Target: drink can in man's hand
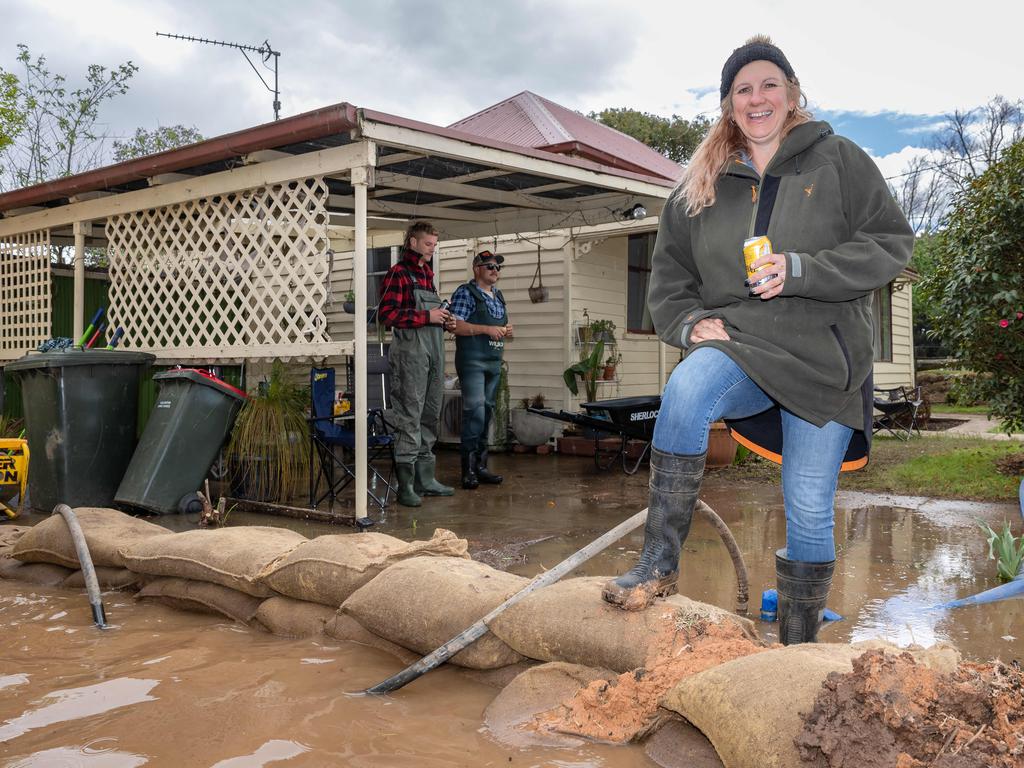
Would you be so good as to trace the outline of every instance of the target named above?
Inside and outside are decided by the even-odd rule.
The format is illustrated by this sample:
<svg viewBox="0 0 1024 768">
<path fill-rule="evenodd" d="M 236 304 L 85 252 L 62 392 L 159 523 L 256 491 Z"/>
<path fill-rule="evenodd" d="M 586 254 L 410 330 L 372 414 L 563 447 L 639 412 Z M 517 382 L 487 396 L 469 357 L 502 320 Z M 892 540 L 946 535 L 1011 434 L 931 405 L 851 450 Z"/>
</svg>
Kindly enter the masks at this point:
<svg viewBox="0 0 1024 768">
<path fill-rule="evenodd" d="M 752 297 L 758 295 L 753 292 L 754 288 L 765 284 L 773 278 L 775 274 L 763 274 L 764 270 L 768 268 L 766 264 L 755 270 L 751 266 L 753 262 L 762 257 L 773 253 L 772 246 L 769 240 L 765 235 L 746 239 L 743 245 L 743 253 L 747 276 L 746 284 L 750 290 L 748 295 Z"/>
</svg>

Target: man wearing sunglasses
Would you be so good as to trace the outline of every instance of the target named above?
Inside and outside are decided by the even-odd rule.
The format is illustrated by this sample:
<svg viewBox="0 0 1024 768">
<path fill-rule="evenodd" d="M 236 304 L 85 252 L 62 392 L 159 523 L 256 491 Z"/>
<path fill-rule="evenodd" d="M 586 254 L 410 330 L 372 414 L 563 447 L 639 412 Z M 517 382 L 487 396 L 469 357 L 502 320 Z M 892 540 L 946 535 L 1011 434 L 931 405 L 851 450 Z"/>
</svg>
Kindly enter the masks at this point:
<svg viewBox="0 0 1024 768">
<path fill-rule="evenodd" d="M 473 258 L 473 279 L 458 288 L 452 297 L 450 310 L 455 317 L 456 354 L 455 363 L 460 382 L 463 406 L 461 444 L 462 488 L 475 489 L 481 484 L 497 484 L 502 482 L 502 476 L 488 471 L 488 428 L 494 411 L 505 341 L 512 338 L 512 328 L 501 291 L 496 286 L 504 260 L 503 256 L 484 250 Z"/>
</svg>

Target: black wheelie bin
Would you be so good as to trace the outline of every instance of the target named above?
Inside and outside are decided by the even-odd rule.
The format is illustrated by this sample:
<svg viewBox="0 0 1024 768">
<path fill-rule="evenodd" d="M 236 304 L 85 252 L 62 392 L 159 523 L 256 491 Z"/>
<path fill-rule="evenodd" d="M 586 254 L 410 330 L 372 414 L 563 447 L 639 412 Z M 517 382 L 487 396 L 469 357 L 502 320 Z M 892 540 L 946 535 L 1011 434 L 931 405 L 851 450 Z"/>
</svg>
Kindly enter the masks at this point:
<svg viewBox="0 0 1024 768">
<path fill-rule="evenodd" d="M 232 428 L 236 417 L 247 396 L 244 392 L 202 370 L 185 368 L 158 373 L 152 378 L 160 385 L 156 403 L 115 496 L 115 503 L 155 513 L 200 512 L 201 505 L 196 495 Z"/>
<path fill-rule="evenodd" d="M 155 359 L 153 355 L 140 352 L 73 348 L 28 355 L 4 366 L 20 383 L 27 438 L 31 454 L 28 483 L 29 504 L 33 509 L 49 513 L 59 502 L 72 506 L 111 507 L 116 490 L 131 459 L 136 440 L 139 384 L 143 369 Z"/>
</svg>

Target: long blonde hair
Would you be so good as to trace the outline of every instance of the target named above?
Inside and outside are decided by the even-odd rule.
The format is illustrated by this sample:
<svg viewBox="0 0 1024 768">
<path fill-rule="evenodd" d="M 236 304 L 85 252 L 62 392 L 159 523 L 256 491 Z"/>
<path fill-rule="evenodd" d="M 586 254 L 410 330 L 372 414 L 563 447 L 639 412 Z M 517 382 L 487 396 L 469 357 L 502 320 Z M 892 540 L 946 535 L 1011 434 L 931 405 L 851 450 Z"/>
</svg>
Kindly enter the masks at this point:
<svg viewBox="0 0 1024 768">
<path fill-rule="evenodd" d="M 721 104 L 721 115 L 694 152 L 677 188 L 681 190 L 680 202 L 685 204 L 685 211 L 688 216 L 696 216 L 701 210 L 715 203 L 717 182 L 729 163 L 737 159 L 746 148 L 746 140 L 733 118 L 731 95 L 727 95 Z M 797 106 L 787 115 L 780 138 L 784 139 L 795 126 L 812 120 L 813 116 L 806 108 L 807 100 L 799 84 L 786 78 L 787 98 Z"/>
</svg>

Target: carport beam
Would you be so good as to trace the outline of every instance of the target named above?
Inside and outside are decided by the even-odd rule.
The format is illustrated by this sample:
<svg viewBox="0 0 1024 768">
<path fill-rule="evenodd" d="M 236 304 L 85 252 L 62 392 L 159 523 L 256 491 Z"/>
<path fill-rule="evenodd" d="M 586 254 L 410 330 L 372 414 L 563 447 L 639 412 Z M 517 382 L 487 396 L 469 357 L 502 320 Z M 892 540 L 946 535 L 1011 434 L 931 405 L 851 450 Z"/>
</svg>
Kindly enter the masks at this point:
<svg viewBox="0 0 1024 768">
<path fill-rule="evenodd" d="M 74 277 L 73 300 L 73 327 L 72 338 L 77 342 L 82 336 L 84 332 L 85 296 L 85 238 L 87 234 L 91 234 L 91 222 L 75 221 L 73 225 L 74 245 Z"/>
<path fill-rule="evenodd" d="M 355 370 L 354 401 L 355 422 L 355 518 L 357 523 L 367 517 L 367 386 L 366 358 L 367 344 L 367 298 L 366 294 L 367 278 L 366 252 L 367 240 L 367 196 L 368 186 L 371 181 L 371 169 L 364 166 L 351 169 L 351 180 L 355 195 L 355 241 L 353 265 L 355 296 L 354 349 Z"/>
</svg>

